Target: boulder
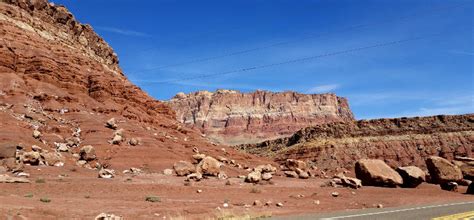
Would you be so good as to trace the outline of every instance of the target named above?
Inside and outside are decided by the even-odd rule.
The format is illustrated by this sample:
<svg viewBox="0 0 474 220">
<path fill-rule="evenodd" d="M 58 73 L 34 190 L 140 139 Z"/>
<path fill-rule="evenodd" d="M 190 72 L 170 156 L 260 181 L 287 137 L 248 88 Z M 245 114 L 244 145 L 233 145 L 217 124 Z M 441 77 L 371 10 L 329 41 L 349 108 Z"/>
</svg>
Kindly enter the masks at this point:
<svg viewBox="0 0 474 220">
<path fill-rule="evenodd" d="M 23 163 L 17 163 L 16 159 L 14 158 L 9 158 L 5 159 L 0 159 L 0 166 L 6 167 L 7 171 L 14 171 L 12 172 L 23 170 Z"/>
<path fill-rule="evenodd" d="M 432 156 L 427 159 L 426 160 L 426 164 L 430 175 L 431 181 L 432 182 L 436 184 L 442 184 L 450 182 L 455 182 L 459 181 L 464 178 L 461 171 L 458 167 L 451 163 L 447 160 L 443 158 L 435 156 Z"/>
<path fill-rule="evenodd" d="M 306 170 L 307 169 L 307 165 L 304 161 L 292 159 L 287 159 L 285 164 L 288 169 L 292 171 L 296 171 L 296 169 Z"/>
<path fill-rule="evenodd" d="M 403 179 L 403 186 L 405 187 L 414 188 L 421 184 L 421 183 L 426 181 L 426 175 L 424 171 L 419 168 L 415 166 L 408 166 L 406 167 L 401 167 L 397 168 L 397 171 Z"/>
<path fill-rule="evenodd" d="M 164 171 L 163 169 L 163 174 L 169 176 L 173 175 L 174 172 L 173 169 L 165 169 Z"/>
<path fill-rule="evenodd" d="M 116 129 L 118 126 L 116 122 L 115 118 L 113 118 L 109 119 L 106 123 L 106 126 L 107 128 Z"/>
<path fill-rule="evenodd" d="M 119 145 L 123 140 L 123 137 L 119 135 L 114 135 L 113 140 L 112 138 L 111 143 L 115 145 Z"/>
<path fill-rule="evenodd" d="M 474 182 L 472 182 L 468 187 L 466 193 L 467 194 L 469 194 L 474 195 Z"/>
<path fill-rule="evenodd" d="M 193 173 L 186 176 L 186 181 L 194 180 L 195 181 L 200 181 L 203 177 L 201 173 Z"/>
<path fill-rule="evenodd" d="M 7 175 L 0 175 L 0 183 L 29 183 L 31 182 L 27 179 L 22 177 L 11 177 Z"/>
<path fill-rule="evenodd" d="M 466 157 L 459 158 L 458 156 L 457 160 L 454 160 L 452 163 L 460 168 L 464 178 L 470 180 L 474 180 L 474 158 L 464 158 Z M 459 159 L 463 159 L 464 160 L 459 160 Z"/>
<path fill-rule="evenodd" d="M 114 178 L 115 174 L 115 171 L 111 169 L 101 169 L 98 174 L 98 177 L 101 178 L 109 179 L 110 178 Z"/>
<path fill-rule="evenodd" d="M 217 176 L 218 175 L 220 171 L 221 163 L 214 158 L 209 156 L 206 156 L 205 158 L 201 160 L 197 166 L 197 172 L 198 172 L 204 175 L 215 176 Z"/>
<path fill-rule="evenodd" d="M 55 141 L 54 145 L 55 144 L 58 151 L 61 152 L 67 152 L 69 151 L 69 147 L 67 143 L 56 143 Z"/>
<path fill-rule="evenodd" d="M 196 169 L 193 164 L 187 161 L 180 161 L 175 163 L 174 163 L 173 167 L 175 171 L 178 176 L 185 176 L 195 172 L 196 170 Z"/>
<path fill-rule="evenodd" d="M 401 176 L 393 169 L 381 160 L 375 159 L 362 159 L 356 162 L 355 167 L 356 177 L 361 180 L 363 185 L 378 186 L 382 186 L 395 187 L 403 184 L 403 180 Z"/>
<path fill-rule="evenodd" d="M 123 220 L 123 217 L 122 216 L 118 216 L 113 214 L 104 213 L 102 213 L 95 217 L 95 220 Z"/>
<path fill-rule="evenodd" d="M 251 183 L 256 183 L 260 181 L 262 177 L 262 174 L 260 172 L 256 171 L 253 171 L 249 173 L 246 178 L 245 181 Z"/>
<path fill-rule="evenodd" d="M 32 151 L 39 152 L 41 153 L 43 150 L 42 148 L 36 145 L 34 145 L 30 148 L 32 148 Z"/>
<path fill-rule="evenodd" d="M 295 170 L 298 175 L 299 178 L 302 179 L 308 179 L 310 177 L 309 172 L 303 170 L 298 168 L 295 169 Z"/>
<path fill-rule="evenodd" d="M 348 187 L 356 189 L 362 187 L 362 182 L 361 180 L 356 178 L 346 177 L 345 176 L 340 179 L 341 181 L 341 185 L 345 187 Z"/>
<path fill-rule="evenodd" d="M 454 182 L 444 182 L 440 184 L 441 189 L 449 191 L 457 192 L 458 190 L 458 183 Z"/>
<path fill-rule="evenodd" d="M 34 130 L 32 135 L 35 139 L 39 139 L 41 136 L 41 132 L 37 130 Z"/>
<path fill-rule="evenodd" d="M 268 172 L 264 173 L 261 175 L 262 180 L 268 181 L 272 179 L 272 174 Z"/>
<path fill-rule="evenodd" d="M 81 139 L 78 137 L 70 137 L 66 139 L 66 143 L 65 144 L 69 147 L 74 148 L 79 146 L 81 142 Z"/>
<path fill-rule="evenodd" d="M 79 152 L 80 158 L 81 160 L 90 161 L 95 160 L 96 158 L 96 153 L 94 147 L 90 145 L 86 145 L 80 149 L 80 154 Z"/>
<path fill-rule="evenodd" d="M 62 166 L 64 163 L 64 158 L 60 153 L 54 152 L 43 152 L 41 153 L 40 154 L 42 159 L 45 163 L 46 165 L 51 166 Z"/>
<path fill-rule="evenodd" d="M 199 154 L 195 154 L 192 156 L 194 161 L 197 163 L 198 163 L 207 156 L 204 154 L 197 153 Z"/>
<path fill-rule="evenodd" d="M 23 163 L 33 165 L 39 165 L 41 156 L 39 152 L 35 152 L 31 151 L 32 152 L 24 152 L 22 156 L 22 159 Z"/>
<path fill-rule="evenodd" d="M 16 144 L 10 143 L 1 143 L 0 146 L 0 159 L 11 158 L 15 158 L 16 156 Z"/>
<path fill-rule="evenodd" d="M 228 179 L 228 177 L 226 173 L 222 171 L 220 173 L 219 171 L 218 177 L 217 175 L 218 179 L 224 179 L 222 180 Z"/>
<path fill-rule="evenodd" d="M 300 176 L 294 171 L 284 171 L 284 174 L 288 177 L 293 178 L 297 178 Z"/>
<path fill-rule="evenodd" d="M 277 169 L 277 168 L 269 164 L 265 164 L 267 165 L 258 165 L 258 166 L 254 168 L 254 172 L 255 171 L 262 173 L 269 173 L 273 174 L 276 173 Z"/>
<path fill-rule="evenodd" d="M 135 138 L 131 138 L 128 143 L 130 144 L 128 145 L 135 146 L 139 145 L 139 140 Z"/>
</svg>

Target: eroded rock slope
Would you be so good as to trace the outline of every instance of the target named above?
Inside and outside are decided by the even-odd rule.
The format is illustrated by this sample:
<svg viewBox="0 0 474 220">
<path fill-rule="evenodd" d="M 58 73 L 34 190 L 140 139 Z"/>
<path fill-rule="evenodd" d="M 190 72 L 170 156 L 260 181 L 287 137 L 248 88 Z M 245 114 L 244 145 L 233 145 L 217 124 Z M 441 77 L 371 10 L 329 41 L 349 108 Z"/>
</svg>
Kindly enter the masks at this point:
<svg viewBox="0 0 474 220">
<path fill-rule="evenodd" d="M 474 114 L 446 116 L 443 115 L 428 117 L 364 120 L 346 123 L 331 123 L 306 128 L 297 132 L 291 137 L 267 141 L 257 144 L 242 145 L 237 148 L 256 154 L 274 157 L 276 161 L 282 162 L 289 158 L 310 161 L 320 169 L 333 170 L 337 168 L 353 168 L 355 163 L 359 159 L 367 158 L 382 159 L 393 167 L 413 165 L 426 168 L 425 159 L 433 155 L 440 156 L 451 160 L 455 157 L 473 157 L 474 143 Z"/>
<path fill-rule="evenodd" d="M 0 143 L 4 146 L 21 146 L 27 151 L 34 145 L 52 151 L 67 151 L 71 153 L 78 153 L 80 146 L 93 145 L 97 152 L 97 158 L 102 165 L 123 166 L 132 166 L 167 167 L 176 160 L 186 158 L 193 147 L 198 147 L 203 151 L 217 149 L 191 129 L 183 128 L 175 119 L 175 113 L 166 105 L 152 98 L 126 78 L 120 68 L 118 59 L 112 48 L 99 36 L 94 31 L 92 27 L 78 22 L 65 7 L 51 3 L 45 0 L 0 0 Z M 113 117 L 117 120 L 117 131 L 105 127 L 105 122 Z M 120 138 L 111 142 L 120 128 Z M 130 150 L 129 140 L 135 146 Z M 67 149 L 66 144 L 76 148 Z"/>
</svg>

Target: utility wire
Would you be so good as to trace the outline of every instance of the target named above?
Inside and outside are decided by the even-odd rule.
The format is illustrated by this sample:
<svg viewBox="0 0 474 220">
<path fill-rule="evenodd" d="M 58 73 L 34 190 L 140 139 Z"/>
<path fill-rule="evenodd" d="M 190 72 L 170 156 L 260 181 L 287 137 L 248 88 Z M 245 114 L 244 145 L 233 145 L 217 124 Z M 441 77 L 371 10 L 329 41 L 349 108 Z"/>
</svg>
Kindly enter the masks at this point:
<svg viewBox="0 0 474 220">
<path fill-rule="evenodd" d="M 232 74 L 241 72 L 245 72 L 268 68 L 276 66 L 284 65 L 293 63 L 306 62 L 313 61 L 318 59 L 351 53 L 366 50 L 390 46 L 400 44 L 407 42 L 420 40 L 428 38 L 435 37 L 442 35 L 447 33 L 438 33 L 436 34 L 426 35 L 424 36 L 412 37 L 399 40 L 391 41 L 369 45 L 367 46 L 357 47 L 339 51 L 330 52 L 322 54 L 300 58 L 288 60 L 280 62 L 249 67 L 233 70 L 215 73 L 198 75 L 198 76 L 175 79 L 163 81 L 156 81 L 152 82 L 148 81 L 148 83 L 165 84 L 169 84 L 184 81 L 192 80 L 196 79 L 209 78 L 219 76 Z"/>
<path fill-rule="evenodd" d="M 208 57 L 191 59 L 191 60 L 183 62 L 166 65 L 144 69 L 137 73 L 144 72 L 154 70 L 165 69 L 171 67 L 179 66 L 196 63 L 204 62 L 224 58 L 244 54 L 266 49 L 285 45 L 293 43 L 310 39 L 317 38 L 335 33 L 341 33 L 350 31 L 356 29 L 373 26 L 374 25 L 390 23 L 399 21 L 404 20 L 415 17 L 417 18 L 421 17 L 420 13 L 414 13 L 416 14 L 400 17 L 396 19 L 392 19 L 379 22 L 375 22 L 352 26 L 344 28 L 339 29 L 334 31 L 329 31 L 315 35 L 309 35 L 292 40 L 284 41 L 253 48 L 232 52 L 220 55 L 212 56 Z M 444 11 L 448 9 L 452 9 L 462 7 L 467 5 L 465 4 L 459 4 L 461 5 L 456 5 L 444 7 L 437 7 L 424 11 L 427 12 L 433 12 Z M 431 13 L 426 15 L 432 15 Z"/>
</svg>

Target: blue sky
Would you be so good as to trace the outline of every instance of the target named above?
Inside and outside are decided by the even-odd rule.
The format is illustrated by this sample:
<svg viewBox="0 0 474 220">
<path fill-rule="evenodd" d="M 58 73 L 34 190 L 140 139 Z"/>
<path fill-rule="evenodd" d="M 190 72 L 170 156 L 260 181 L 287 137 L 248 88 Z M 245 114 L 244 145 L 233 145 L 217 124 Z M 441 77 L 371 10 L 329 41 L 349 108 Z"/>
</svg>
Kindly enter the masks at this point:
<svg viewBox="0 0 474 220">
<path fill-rule="evenodd" d="M 322 93 L 331 92 L 348 98 L 352 109 L 358 119 L 370 118 L 474 113 L 474 38 L 473 34 L 474 14 L 474 1 L 468 0 L 439 1 L 435 0 L 360 0 L 310 0 L 302 1 L 282 0 L 196 1 L 154 0 L 143 1 L 121 0 L 54 0 L 55 3 L 62 4 L 69 8 L 80 22 L 89 23 L 115 50 L 119 56 L 121 66 L 128 78 L 157 99 L 168 99 L 180 91 L 187 93 L 199 90 L 234 89 L 247 92 L 259 89 L 275 91 L 291 90 L 306 93 Z M 210 77 L 198 77 L 320 55 L 333 54 L 305 61 Z M 384 44 L 406 39 L 410 40 L 389 45 Z M 208 58 L 201 62 L 189 62 Z"/>
</svg>

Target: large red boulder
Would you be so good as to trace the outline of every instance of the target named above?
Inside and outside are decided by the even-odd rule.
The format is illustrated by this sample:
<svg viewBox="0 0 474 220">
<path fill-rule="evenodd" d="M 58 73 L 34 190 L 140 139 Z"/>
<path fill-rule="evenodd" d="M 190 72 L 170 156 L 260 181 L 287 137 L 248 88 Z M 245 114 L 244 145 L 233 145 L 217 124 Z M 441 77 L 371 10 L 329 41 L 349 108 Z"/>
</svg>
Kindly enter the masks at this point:
<svg viewBox="0 0 474 220">
<path fill-rule="evenodd" d="M 362 159 L 356 162 L 355 167 L 356 177 L 362 181 L 362 185 L 380 186 L 395 187 L 403 184 L 403 180 L 401 176 L 393 169 L 381 160 L 373 159 Z"/>
<path fill-rule="evenodd" d="M 450 182 L 458 182 L 463 179 L 463 176 L 461 171 L 459 167 L 456 166 L 447 160 L 443 158 L 435 156 L 432 156 L 427 159 L 426 160 L 426 164 L 431 178 L 431 182 L 437 184 L 444 184 Z"/>
<path fill-rule="evenodd" d="M 405 187 L 414 188 L 421 184 L 421 183 L 426 181 L 426 175 L 424 171 L 419 168 L 415 166 L 408 166 L 406 167 L 401 167 L 397 168 L 397 171 L 403 179 L 403 186 Z"/>
</svg>

